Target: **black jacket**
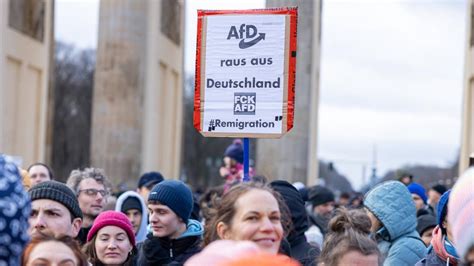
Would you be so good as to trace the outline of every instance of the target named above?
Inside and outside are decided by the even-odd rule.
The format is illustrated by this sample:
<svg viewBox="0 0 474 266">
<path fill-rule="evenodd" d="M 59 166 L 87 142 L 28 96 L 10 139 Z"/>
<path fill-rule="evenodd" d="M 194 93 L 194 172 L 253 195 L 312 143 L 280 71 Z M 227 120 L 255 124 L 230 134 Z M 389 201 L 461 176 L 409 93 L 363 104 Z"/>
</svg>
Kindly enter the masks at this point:
<svg viewBox="0 0 474 266">
<path fill-rule="evenodd" d="M 143 242 L 138 244 L 137 248 L 138 250 L 138 254 L 135 265 L 146 266 L 176 265 L 183 265 L 185 261 L 195 254 L 201 252 L 200 244 L 202 240 L 200 236 L 191 236 L 175 239 L 153 237 L 153 234 L 148 234 L 147 239 Z"/>
<path fill-rule="evenodd" d="M 87 236 L 92 227 L 92 224 L 91 226 L 86 228 L 82 227 L 79 232 L 76 238 L 76 239 L 79 243 L 81 247 L 87 243 Z"/>
<path fill-rule="evenodd" d="M 304 234 L 309 227 L 308 216 L 305 208 L 305 204 L 299 191 L 289 183 L 286 181 L 278 180 L 270 183 L 270 186 L 282 196 L 290 211 L 293 228 L 289 233 L 287 237 L 287 240 L 290 246 L 290 256 L 300 262 L 303 266 L 310 265 L 315 265 L 319 257 L 320 253 L 319 247 L 309 244 Z"/>
</svg>

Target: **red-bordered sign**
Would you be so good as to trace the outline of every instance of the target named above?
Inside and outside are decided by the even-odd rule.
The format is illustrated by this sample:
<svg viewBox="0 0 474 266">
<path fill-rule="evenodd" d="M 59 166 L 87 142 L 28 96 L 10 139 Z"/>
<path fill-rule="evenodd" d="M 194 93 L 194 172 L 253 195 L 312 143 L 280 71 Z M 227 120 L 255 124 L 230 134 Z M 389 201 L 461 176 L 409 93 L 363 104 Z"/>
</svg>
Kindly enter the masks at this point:
<svg viewBox="0 0 474 266">
<path fill-rule="evenodd" d="M 212 137 L 245 137 L 276 138 L 280 137 L 292 128 L 294 119 L 297 24 L 297 7 L 291 8 L 257 9 L 251 10 L 198 10 L 194 111 L 194 126 L 202 135 Z"/>
</svg>

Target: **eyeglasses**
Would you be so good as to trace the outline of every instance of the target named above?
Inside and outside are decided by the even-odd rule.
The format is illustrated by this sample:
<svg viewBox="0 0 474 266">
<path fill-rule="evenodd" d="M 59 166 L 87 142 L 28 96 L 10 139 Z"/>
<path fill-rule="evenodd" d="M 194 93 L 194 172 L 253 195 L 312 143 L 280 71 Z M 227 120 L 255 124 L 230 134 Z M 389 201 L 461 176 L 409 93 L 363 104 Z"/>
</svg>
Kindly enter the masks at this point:
<svg viewBox="0 0 474 266">
<path fill-rule="evenodd" d="M 90 188 L 92 189 L 82 189 L 78 191 L 79 193 L 84 192 L 85 192 L 86 195 L 91 196 L 95 196 L 99 193 L 102 197 L 104 197 L 109 194 L 108 193 L 106 190 L 102 190 L 94 189 Z"/>
</svg>

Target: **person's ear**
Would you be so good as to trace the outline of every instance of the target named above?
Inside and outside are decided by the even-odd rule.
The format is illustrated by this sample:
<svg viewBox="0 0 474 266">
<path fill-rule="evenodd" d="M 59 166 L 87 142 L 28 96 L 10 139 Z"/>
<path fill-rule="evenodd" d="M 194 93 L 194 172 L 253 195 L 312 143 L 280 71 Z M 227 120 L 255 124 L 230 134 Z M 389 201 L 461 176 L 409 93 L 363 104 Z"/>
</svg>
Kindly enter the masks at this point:
<svg viewBox="0 0 474 266">
<path fill-rule="evenodd" d="M 218 233 L 219 238 L 225 240 L 225 239 L 229 239 L 230 235 L 229 228 L 224 222 L 219 222 L 216 227 L 217 235 Z"/>
<path fill-rule="evenodd" d="M 82 221 L 83 222 L 81 218 L 74 218 L 72 222 L 72 236 L 74 239 L 78 235 L 82 225 Z"/>
</svg>

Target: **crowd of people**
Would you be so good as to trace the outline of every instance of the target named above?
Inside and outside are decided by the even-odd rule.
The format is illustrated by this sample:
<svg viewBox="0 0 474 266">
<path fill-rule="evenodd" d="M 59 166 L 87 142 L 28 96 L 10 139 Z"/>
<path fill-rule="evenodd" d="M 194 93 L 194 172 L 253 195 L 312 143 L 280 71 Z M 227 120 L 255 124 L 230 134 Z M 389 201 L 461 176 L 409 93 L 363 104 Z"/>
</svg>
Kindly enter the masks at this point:
<svg viewBox="0 0 474 266">
<path fill-rule="evenodd" d="M 414 182 L 413 176 L 407 175 L 399 179 L 378 184 L 364 195 L 357 193 L 342 193 L 337 196 L 329 188 L 318 185 L 310 187 L 281 180 L 270 181 L 261 176 L 252 177 L 250 182 L 242 182 L 242 145 L 237 140 L 224 153 L 224 168 L 220 170 L 224 180 L 222 186 L 210 188 L 202 195 L 196 195 L 189 186 L 181 181 L 163 177 L 159 172 L 148 172 L 141 176 L 135 189 L 111 196 L 112 184 L 104 171 L 98 168 L 73 169 L 65 183 L 56 181 L 52 169 L 44 163 L 35 163 L 24 170 L 15 165 L 8 156 L 0 154 L 0 265 L 165 265 L 289 265 L 474 265 L 474 168 L 469 169 L 461 175 L 451 190 L 439 184 L 432 187 L 427 192 L 423 186 Z"/>
</svg>

